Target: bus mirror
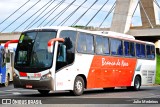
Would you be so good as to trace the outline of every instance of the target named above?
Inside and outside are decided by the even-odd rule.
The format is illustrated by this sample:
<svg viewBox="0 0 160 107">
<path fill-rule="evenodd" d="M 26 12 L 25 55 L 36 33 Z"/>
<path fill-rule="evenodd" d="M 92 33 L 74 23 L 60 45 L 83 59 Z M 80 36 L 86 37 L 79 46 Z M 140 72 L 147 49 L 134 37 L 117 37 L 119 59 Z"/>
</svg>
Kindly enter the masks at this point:
<svg viewBox="0 0 160 107">
<path fill-rule="evenodd" d="M 62 42 L 66 41 L 62 38 L 55 38 L 48 41 L 48 51 L 49 53 L 53 53 L 53 46 L 54 42 L 59 41 L 60 42 Z"/>
</svg>

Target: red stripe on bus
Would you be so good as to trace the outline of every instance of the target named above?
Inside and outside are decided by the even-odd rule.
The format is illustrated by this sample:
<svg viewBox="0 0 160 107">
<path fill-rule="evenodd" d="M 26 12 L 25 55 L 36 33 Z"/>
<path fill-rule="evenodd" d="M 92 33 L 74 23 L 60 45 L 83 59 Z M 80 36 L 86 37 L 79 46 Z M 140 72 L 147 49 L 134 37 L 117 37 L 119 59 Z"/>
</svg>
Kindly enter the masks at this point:
<svg viewBox="0 0 160 107">
<path fill-rule="evenodd" d="M 27 75 L 27 73 L 23 72 L 19 72 L 21 77 L 26 77 Z"/>
<path fill-rule="evenodd" d="M 4 46 L 6 48 L 8 48 L 8 45 L 11 43 L 18 43 L 19 40 L 11 40 L 7 42 L 6 42 Z"/>
<path fill-rule="evenodd" d="M 131 86 L 131 83 L 134 75 L 137 59 L 135 58 L 124 58 L 120 57 L 102 56 L 94 56 L 89 72 L 87 80 L 87 88 L 97 88 L 110 87 L 127 86 Z"/>
</svg>

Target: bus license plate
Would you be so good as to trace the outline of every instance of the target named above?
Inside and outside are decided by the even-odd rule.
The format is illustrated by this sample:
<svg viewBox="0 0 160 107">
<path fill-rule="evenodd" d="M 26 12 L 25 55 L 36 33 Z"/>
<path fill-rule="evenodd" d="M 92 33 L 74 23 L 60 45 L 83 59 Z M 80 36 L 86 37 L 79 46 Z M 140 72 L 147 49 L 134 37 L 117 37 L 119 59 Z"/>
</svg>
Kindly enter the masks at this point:
<svg viewBox="0 0 160 107">
<path fill-rule="evenodd" d="M 32 88 L 32 85 L 26 85 L 26 88 Z"/>
</svg>

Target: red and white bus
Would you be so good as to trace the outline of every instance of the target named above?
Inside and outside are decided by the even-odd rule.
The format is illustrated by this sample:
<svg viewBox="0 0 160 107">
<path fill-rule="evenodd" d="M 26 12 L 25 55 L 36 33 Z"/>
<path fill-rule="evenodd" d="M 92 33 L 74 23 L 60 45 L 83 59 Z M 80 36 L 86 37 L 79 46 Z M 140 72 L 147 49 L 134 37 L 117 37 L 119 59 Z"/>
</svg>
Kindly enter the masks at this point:
<svg viewBox="0 0 160 107">
<path fill-rule="evenodd" d="M 141 85 L 154 84 L 155 80 L 156 67 L 155 48 L 153 43 L 136 40 L 133 36 L 112 32 L 107 32 L 103 33 L 84 30 L 68 27 L 46 27 L 42 28 L 38 28 L 25 31 L 21 34 L 18 44 L 15 56 L 15 61 L 14 66 L 15 70 L 14 75 L 14 88 L 23 88 L 34 89 L 38 90 L 42 94 L 47 94 L 51 91 L 65 90 L 69 90 L 75 95 L 79 95 L 83 94 L 84 89 L 91 89 L 98 88 L 109 89 L 113 89 L 116 87 L 126 87 L 129 89 L 139 90 Z"/>
</svg>

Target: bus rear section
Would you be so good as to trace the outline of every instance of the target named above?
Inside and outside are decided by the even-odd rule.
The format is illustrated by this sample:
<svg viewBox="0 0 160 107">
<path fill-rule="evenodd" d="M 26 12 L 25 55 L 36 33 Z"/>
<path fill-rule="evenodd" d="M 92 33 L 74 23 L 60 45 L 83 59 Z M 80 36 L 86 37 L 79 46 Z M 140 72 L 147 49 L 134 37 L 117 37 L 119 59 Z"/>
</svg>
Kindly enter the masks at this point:
<svg viewBox="0 0 160 107">
<path fill-rule="evenodd" d="M 10 44 L 8 48 L 8 52 L 5 51 L 4 44 L 1 44 L 0 51 L 0 84 L 3 84 L 4 86 L 8 86 L 10 81 L 13 81 L 13 73 L 14 67 L 13 69 L 14 65 L 14 59 L 16 47 L 17 44 Z"/>
<path fill-rule="evenodd" d="M 51 27 L 49 28 L 35 29 L 26 31 L 21 34 L 16 51 L 14 67 L 15 67 L 14 78 L 14 87 L 19 88 L 36 89 L 42 94 L 46 94 L 50 91 L 67 90 L 71 91 L 75 95 L 79 95 L 83 94 L 84 89 L 102 88 L 106 90 L 109 89 L 113 89 L 116 87 L 126 87 L 133 90 L 139 90 L 141 85 L 146 85 L 154 83 L 156 67 L 155 52 L 155 48 L 153 43 L 146 42 L 124 37 L 126 35 L 116 37 L 111 34 L 105 34 L 72 28 L 66 27 Z"/>
</svg>

